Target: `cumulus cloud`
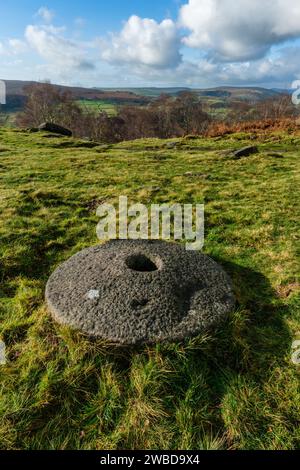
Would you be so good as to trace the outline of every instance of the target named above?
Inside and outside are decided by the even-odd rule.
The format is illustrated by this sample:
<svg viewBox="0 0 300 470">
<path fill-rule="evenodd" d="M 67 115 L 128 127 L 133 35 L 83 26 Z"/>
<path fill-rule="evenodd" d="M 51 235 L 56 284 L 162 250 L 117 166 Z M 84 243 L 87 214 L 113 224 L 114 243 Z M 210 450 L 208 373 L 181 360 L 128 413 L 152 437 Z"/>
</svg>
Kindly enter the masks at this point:
<svg viewBox="0 0 300 470">
<path fill-rule="evenodd" d="M 17 55 L 21 54 L 27 51 L 27 44 L 23 41 L 19 39 L 13 38 L 11 39 L 9 39 L 8 42 L 9 47 L 12 54 Z"/>
<path fill-rule="evenodd" d="M 30 25 L 26 27 L 25 36 L 30 46 L 37 51 L 40 56 L 51 64 L 63 70 L 67 69 L 73 69 L 88 70 L 94 68 L 93 62 L 86 59 L 84 48 L 79 44 L 62 36 L 63 28 L 56 28 L 52 25 L 46 26 L 38 26 Z"/>
<path fill-rule="evenodd" d="M 191 31 L 183 40 L 184 44 L 190 47 L 204 49 L 216 60 L 231 61 L 243 61 L 261 58 L 270 50 L 271 46 L 300 36 L 300 0 L 238 0 L 189 0 L 188 4 L 181 6 L 179 17 L 179 25 Z"/>
<path fill-rule="evenodd" d="M 259 83 L 266 85 L 271 84 L 281 84 L 285 87 L 289 88 L 293 80 L 300 77 L 300 67 L 299 63 L 300 47 L 296 46 L 292 47 L 285 47 L 278 51 L 277 55 L 263 58 L 256 61 L 243 63 L 239 64 L 235 63 L 227 64 L 223 68 L 222 73 L 219 77 L 219 80 L 226 81 L 231 81 L 236 84 Z"/>
<path fill-rule="evenodd" d="M 153 85 L 165 87 L 170 86 L 186 86 L 198 88 L 209 88 L 217 86 L 258 86 L 269 87 L 290 88 L 292 81 L 300 77 L 300 66 L 299 62 L 300 46 L 282 48 L 275 57 L 271 56 L 256 60 L 239 63 L 214 62 L 206 58 L 202 58 L 197 61 L 186 60 L 181 62 L 176 68 L 167 70 L 162 75 L 160 70 L 156 69 L 149 69 L 146 77 L 142 69 L 138 69 L 131 71 L 130 80 L 134 83 L 141 83 L 144 87 L 146 82 L 148 87 Z"/>
<path fill-rule="evenodd" d="M 19 39 L 14 38 L 6 40 L 3 44 L 3 42 L 0 42 L 0 55 L 4 56 L 8 56 L 19 55 L 25 53 L 27 50 L 27 44 L 23 41 Z"/>
<path fill-rule="evenodd" d="M 101 75 L 101 86 L 117 86 L 121 83 L 125 86 L 176 86 L 211 87 L 219 85 L 253 85 L 289 87 L 292 81 L 300 77 L 299 42 L 285 41 L 300 38 L 300 0 L 185 0 L 185 5 L 179 6 L 179 17 L 176 23 L 169 18 L 159 22 L 151 19 L 132 16 L 126 21 L 120 31 L 112 34 L 105 40 L 91 37 L 85 42 L 79 39 L 86 20 L 78 17 L 73 19 L 73 31 L 71 37 L 65 27 L 57 28 L 51 23 L 55 13 L 45 7 L 41 7 L 37 15 L 43 20 L 42 24 L 26 26 L 25 38 L 4 38 L 0 44 L 1 67 L 7 67 L 10 62 L 16 64 L 19 55 L 34 51 L 43 59 L 36 63 L 36 57 L 29 53 L 27 59 L 32 55 L 33 65 L 27 65 L 26 73 L 46 76 L 53 80 L 63 79 L 67 82 L 75 79 L 93 85 L 97 84 Z"/>
<path fill-rule="evenodd" d="M 36 16 L 38 16 L 42 18 L 46 23 L 51 23 L 51 22 L 55 16 L 55 15 L 54 11 L 51 10 L 44 6 L 40 7 L 36 14 Z"/>
<path fill-rule="evenodd" d="M 129 64 L 137 66 L 145 66 L 163 69 L 176 66 L 181 60 L 179 50 L 180 42 L 176 26 L 172 20 L 167 19 L 159 23 L 152 19 L 143 19 L 137 16 L 131 16 L 119 34 L 112 34 L 109 42 L 103 42 L 102 58 L 110 63 L 123 64 Z"/>
</svg>

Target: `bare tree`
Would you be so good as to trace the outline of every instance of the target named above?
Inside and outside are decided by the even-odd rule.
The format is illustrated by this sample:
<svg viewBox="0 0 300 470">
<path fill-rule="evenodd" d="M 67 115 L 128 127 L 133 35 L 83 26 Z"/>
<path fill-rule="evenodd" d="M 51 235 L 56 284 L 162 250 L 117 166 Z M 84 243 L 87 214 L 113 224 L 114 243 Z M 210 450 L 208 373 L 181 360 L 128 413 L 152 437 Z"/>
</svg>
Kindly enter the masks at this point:
<svg viewBox="0 0 300 470">
<path fill-rule="evenodd" d="M 73 114 L 79 114 L 79 110 L 74 101 L 71 93 L 67 92 L 62 92 L 59 88 L 48 83 L 39 83 L 37 84 L 30 85 L 25 89 L 27 96 L 27 100 L 24 111 L 19 115 L 17 121 L 19 125 L 27 127 L 36 127 L 45 122 L 55 123 L 67 126 L 73 121 Z"/>
<path fill-rule="evenodd" d="M 203 110 L 202 104 L 197 94 L 189 91 L 186 91 L 179 94 L 174 104 L 173 110 L 177 117 L 177 122 L 181 128 L 184 135 L 193 134 L 202 134 L 207 127 L 210 120 L 209 115 L 205 112 Z"/>
<path fill-rule="evenodd" d="M 296 109 L 292 102 L 290 95 L 286 94 L 282 94 L 277 97 L 273 97 L 258 103 L 255 109 L 254 115 L 256 119 L 268 120 L 269 119 L 275 120 L 295 117 L 297 113 Z"/>
<path fill-rule="evenodd" d="M 255 109 L 255 105 L 252 103 L 248 101 L 244 100 L 237 100 L 232 102 L 231 102 L 228 114 L 227 113 L 226 119 L 229 123 L 236 122 L 241 122 L 253 118 L 253 114 Z"/>
<path fill-rule="evenodd" d="M 117 116 L 109 116 L 101 110 L 97 112 L 84 109 L 76 103 L 70 93 L 62 92 L 60 88 L 47 83 L 40 83 L 27 87 L 27 100 L 24 111 L 18 117 L 17 123 L 24 127 L 37 127 L 43 122 L 51 122 L 67 127 L 72 131 L 74 136 L 90 138 L 97 141 L 106 142 L 117 142 L 123 140 L 152 137 L 166 138 L 186 135 L 191 133 L 196 134 L 202 134 L 206 129 L 210 120 L 208 114 L 203 111 L 201 102 L 195 93 L 187 92 L 181 94 L 177 97 L 163 95 L 147 106 L 124 106 L 119 109 Z"/>
</svg>

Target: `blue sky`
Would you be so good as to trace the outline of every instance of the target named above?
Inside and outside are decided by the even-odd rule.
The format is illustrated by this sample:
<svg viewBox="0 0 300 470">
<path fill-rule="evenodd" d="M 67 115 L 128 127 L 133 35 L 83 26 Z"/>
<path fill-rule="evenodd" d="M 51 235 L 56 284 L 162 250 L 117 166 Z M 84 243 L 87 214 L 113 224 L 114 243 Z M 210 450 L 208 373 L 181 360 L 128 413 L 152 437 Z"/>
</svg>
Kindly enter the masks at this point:
<svg viewBox="0 0 300 470">
<path fill-rule="evenodd" d="M 172 15 L 175 19 L 178 11 L 178 5 L 183 2 L 172 0 L 148 1 L 150 0 L 97 0 L 49 1 L 44 3 L 40 0 L 9 0 L 3 5 L 1 5 L 0 28 L 0 37 L 3 39 L 8 36 L 20 34 L 26 25 L 36 21 L 34 15 L 42 6 L 46 6 L 51 10 L 55 11 L 56 15 L 56 23 L 62 25 L 66 25 L 72 28 L 75 18 L 85 18 L 89 29 L 85 31 L 87 38 L 90 34 L 94 35 L 105 34 L 109 31 L 118 30 L 125 19 L 134 14 L 143 17 L 153 18 L 157 20 L 162 20 L 166 17 Z"/>
<path fill-rule="evenodd" d="M 101 1 L 41 1 L 37 0 L 21 1 L 11 0 L 1 5 L 0 28 L 0 79 L 41 80 L 49 79 L 53 82 L 74 85 L 113 87 L 140 86 L 177 86 L 206 87 L 222 85 L 253 85 L 273 87 L 290 87 L 293 81 L 300 78 L 300 0 L 203 0 L 167 0 L 123 1 L 119 0 Z"/>
</svg>

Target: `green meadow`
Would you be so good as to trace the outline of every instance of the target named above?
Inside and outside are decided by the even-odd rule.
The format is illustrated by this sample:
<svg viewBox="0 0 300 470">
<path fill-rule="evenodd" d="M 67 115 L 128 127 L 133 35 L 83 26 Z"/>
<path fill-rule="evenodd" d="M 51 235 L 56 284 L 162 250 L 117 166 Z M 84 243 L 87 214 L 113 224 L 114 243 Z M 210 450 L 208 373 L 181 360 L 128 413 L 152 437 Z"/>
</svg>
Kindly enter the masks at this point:
<svg viewBox="0 0 300 470">
<path fill-rule="evenodd" d="M 300 367 L 291 362 L 292 342 L 300 338 L 299 281 L 299 175 L 300 137 L 284 134 L 254 135 L 238 134 L 215 138 L 188 138 L 171 140 L 177 144 L 172 147 L 165 140 L 149 139 L 108 145 L 2 128 L 0 132 L 0 339 L 5 343 L 7 363 L 0 366 L 0 449 L 7 449 L 295 449 L 300 449 Z M 99 243 L 96 236 L 96 208 L 103 202 L 118 203 L 119 195 L 128 196 L 129 202 L 154 203 L 205 203 L 206 219 L 204 252 L 220 263 L 232 278 L 237 304 L 227 321 L 216 330 L 181 343 L 132 348 L 114 348 L 100 341 L 91 340 L 77 332 L 54 323 L 45 306 L 44 291 L 48 277 L 59 264 L 81 249 Z M 260 153 L 238 160 L 234 159 L 231 152 L 248 144 L 257 144 Z"/>
<path fill-rule="evenodd" d="M 105 112 L 109 115 L 107 116 L 112 116 L 116 115 L 117 111 L 117 106 L 114 104 L 108 101 L 98 100 L 79 100 L 77 103 L 84 109 L 97 113 L 101 111 L 101 112 Z"/>
</svg>

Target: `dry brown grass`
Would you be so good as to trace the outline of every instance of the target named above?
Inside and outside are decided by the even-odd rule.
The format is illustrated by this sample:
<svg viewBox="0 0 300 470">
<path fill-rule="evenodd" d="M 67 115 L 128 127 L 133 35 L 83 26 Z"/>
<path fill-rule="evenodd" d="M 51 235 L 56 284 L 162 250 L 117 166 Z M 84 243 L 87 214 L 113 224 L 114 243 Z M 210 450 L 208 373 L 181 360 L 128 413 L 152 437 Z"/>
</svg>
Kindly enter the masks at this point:
<svg viewBox="0 0 300 470">
<path fill-rule="evenodd" d="M 255 121 L 248 121 L 232 123 L 232 124 L 224 122 L 213 122 L 209 127 L 207 133 L 207 137 L 215 137 L 242 132 L 253 133 L 271 133 L 285 131 L 291 134 L 300 135 L 300 121 L 296 119 L 288 118 L 286 119 L 271 119 Z"/>
</svg>

